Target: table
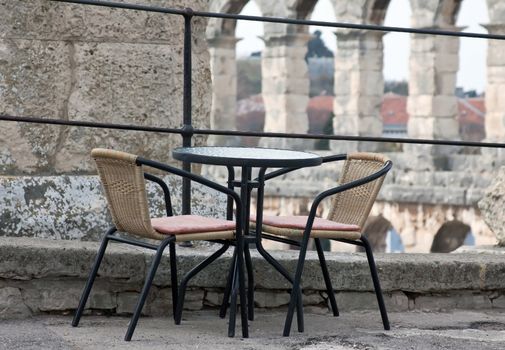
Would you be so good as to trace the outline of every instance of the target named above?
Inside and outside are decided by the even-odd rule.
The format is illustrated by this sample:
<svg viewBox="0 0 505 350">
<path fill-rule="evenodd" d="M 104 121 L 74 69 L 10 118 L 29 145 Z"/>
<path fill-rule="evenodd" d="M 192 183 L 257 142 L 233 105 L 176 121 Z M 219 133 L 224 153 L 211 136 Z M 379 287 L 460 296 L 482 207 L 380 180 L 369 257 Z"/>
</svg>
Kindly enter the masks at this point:
<svg viewBox="0 0 505 350">
<path fill-rule="evenodd" d="M 230 309 L 229 336 L 233 336 L 235 328 L 237 289 L 240 296 L 241 305 L 245 305 L 245 278 L 243 270 L 244 260 L 247 269 L 248 279 L 247 316 L 242 311 L 242 326 L 243 336 L 247 338 L 247 319 L 254 320 L 254 278 L 249 248 L 249 244 L 254 244 L 260 254 L 289 281 L 293 282 L 292 276 L 262 247 L 260 227 L 261 229 L 265 171 L 269 168 L 297 168 L 315 166 L 322 164 L 322 158 L 318 155 L 306 152 L 279 149 L 248 147 L 234 147 L 202 146 L 200 147 L 183 147 L 174 149 L 172 153 L 173 158 L 184 162 L 223 166 L 228 168 L 228 188 L 240 187 L 240 196 L 242 204 L 242 213 L 241 213 L 243 232 L 237 232 L 237 242 L 232 265 L 228 277 L 228 281 L 220 316 L 224 317 L 226 313 L 227 302 L 231 296 Z M 249 224 L 251 193 L 254 188 L 257 188 L 257 212 L 256 229 L 252 234 L 249 230 Z M 303 331 L 303 317 L 301 304 L 297 309 L 299 331 Z M 228 201 L 227 219 L 232 219 L 233 211 L 233 201 Z M 236 181 L 234 167 L 241 167 L 241 181 Z M 255 179 L 251 179 L 252 168 L 259 168 L 259 176 Z"/>
</svg>

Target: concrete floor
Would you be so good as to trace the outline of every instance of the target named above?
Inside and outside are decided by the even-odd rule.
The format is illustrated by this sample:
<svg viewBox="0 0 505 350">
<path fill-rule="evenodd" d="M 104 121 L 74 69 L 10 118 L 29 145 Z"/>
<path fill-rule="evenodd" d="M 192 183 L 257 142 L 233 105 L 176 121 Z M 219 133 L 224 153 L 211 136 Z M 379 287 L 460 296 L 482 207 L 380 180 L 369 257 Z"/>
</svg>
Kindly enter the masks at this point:
<svg viewBox="0 0 505 350">
<path fill-rule="evenodd" d="M 244 339 L 239 337 L 231 338 L 226 337 L 227 322 L 217 317 L 217 311 L 185 312 L 182 324 L 176 327 L 169 318 L 141 318 L 131 342 L 125 342 L 123 339 L 129 319 L 124 317 L 84 316 L 78 329 L 70 326 L 71 318 L 67 316 L 42 316 L 21 320 L 5 320 L 0 323 L 0 349 L 231 349 L 235 350 L 242 349 L 335 349 L 339 350 L 360 349 L 505 349 L 505 313 L 496 312 L 460 311 L 443 313 L 423 312 L 390 313 L 392 330 L 383 332 L 378 312 L 358 312 L 346 313 L 337 318 L 306 311 L 306 331 L 302 335 L 294 330 L 289 338 L 281 336 L 284 314 L 278 311 L 257 313 L 256 320 L 250 323 L 250 338 Z"/>
</svg>

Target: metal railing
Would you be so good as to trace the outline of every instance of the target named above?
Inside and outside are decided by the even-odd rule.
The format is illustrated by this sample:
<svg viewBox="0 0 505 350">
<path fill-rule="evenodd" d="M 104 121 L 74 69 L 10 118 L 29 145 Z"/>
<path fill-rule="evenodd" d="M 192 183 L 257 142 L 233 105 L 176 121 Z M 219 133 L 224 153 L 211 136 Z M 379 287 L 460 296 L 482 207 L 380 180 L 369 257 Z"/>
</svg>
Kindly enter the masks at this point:
<svg viewBox="0 0 505 350">
<path fill-rule="evenodd" d="M 480 147 L 487 148 L 505 148 L 505 143 L 450 140 L 422 139 L 395 137 L 382 137 L 312 134 L 271 132 L 259 132 L 205 129 L 195 129 L 192 124 L 192 56 L 192 48 L 191 44 L 192 32 L 192 19 L 196 17 L 219 18 L 231 20 L 238 20 L 327 27 L 416 34 L 488 39 L 505 40 L 505 35 L 476 33 L 470 33 L 431 29 L 408 28 L 376 25 L 318 21 L 272 17 L 266 17 L 196 11 L 189 8 L 179 9 L 134 4 L 92 0 L 49 0 L 54 2 L 67 3 L 158 13 L 173 15 L 181 15 L 184 19 L 183 84 L 183 120 L 182 127 L 175 128 L 152 127 L 137 125 L 90 122 L 43 118 L 35 116 L 21 116 L 0 114 L 0 120 L 30 123 L 60 125 L 91 128 L 101 128 L 159 133 L 180 134 L 182 138 L 182 146 L 191 146 L 193 135 L 214 135 L 279 138 L 313 139 L 324 140 L 357 141 L 390 143 Z M 186 179 L 183 184 L 183 213 L 190 213 L 190 182 Z M 190 163 L 183 163 L 183 169 L 191 171 Z"/>
</svg>

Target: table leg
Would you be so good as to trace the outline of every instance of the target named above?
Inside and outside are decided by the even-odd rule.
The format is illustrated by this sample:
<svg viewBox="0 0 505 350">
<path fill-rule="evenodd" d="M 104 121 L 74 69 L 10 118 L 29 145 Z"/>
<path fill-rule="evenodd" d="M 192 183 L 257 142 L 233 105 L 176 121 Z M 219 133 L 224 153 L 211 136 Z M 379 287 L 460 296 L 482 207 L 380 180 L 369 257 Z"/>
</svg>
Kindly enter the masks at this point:
<svg viewBox="0 0 505 350">
<path fill-rule="evenodd" d="M 266 168 L 261 168 L 261 169 L 258 175 L 258 183 L 259 181 L 257 196 L 257 207 L 256 230 L 256 247 L 258 251 L 265 259 L 271 265 L 285 278 L 293 285 L 294 279 L 284 267 L 274 258 L 268 253 L 262 245 L 262 234 L 261 230 L 263 211 L 264 185 L 264 179 Z M 296 307 L 298 331 L 303 333 L 304 329 L 303 302 L 301 296 L 301 288 L 297 288 L 295 292 L 294 287 L 290 293 L 296 292 L 298 295 Z"/>
<path fill-rule="evenodd" d="M 249 214 L 248 211 L 248 203 L 250 168 L 246 167 L 242 167 L 241 184 L 241 200 L 242 204 L 241 219 L 242 223 L 241 227 L 237 229 L 236 241 L 236 261 L 232 286 L 230 310 L 230 317 L 228 335 L 233 338 L 235 332 L 237 300 L 237 286 L 240 300 L 241 321 L 242 329 L 242 336 L 247 339 L 248 333 L 247 300 L 245 290 L 244 261 L 245 244 L 244 241 L 245 229 L 248 225 Z"/>
</svg>

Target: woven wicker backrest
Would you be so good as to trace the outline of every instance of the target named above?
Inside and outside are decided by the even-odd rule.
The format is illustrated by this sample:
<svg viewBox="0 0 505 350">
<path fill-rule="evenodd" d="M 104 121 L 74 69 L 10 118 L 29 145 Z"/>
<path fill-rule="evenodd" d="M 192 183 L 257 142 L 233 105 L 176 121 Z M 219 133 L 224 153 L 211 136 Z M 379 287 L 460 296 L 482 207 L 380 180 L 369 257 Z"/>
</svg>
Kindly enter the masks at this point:
<svg viewBox="0 0 505 350">
<path fill-rule="evenodd" d="M 106 149 L 93 149 L 91 154 L 96 163 L 97 168 L 104 190 L 108 205 L 114 224 L 118 230 L 132 234 L 148 238 L 159 239 L 161 235 L 154 230 L 151 225 L 144 179 L 144 174 L 142 166 L 136 164 L 137 155 Z"/>
<path fill-rule="evenodd" d="M 363 227 L 383 182 L 386 175 L 384 175 L 379 178 L 371 182 L 365 184 L 337 194 L 333 198 L 332 203 L 328 217 L 328 219 L 338 222 L 348 224 L 354 224 Z M 368 153 L 354 153 L 348 155 L 343 167 L 339 182 L 340 185 L 363 178 L 376 172 L 388 161 L 388 158 L 380 154 Z"/>
</svg>

